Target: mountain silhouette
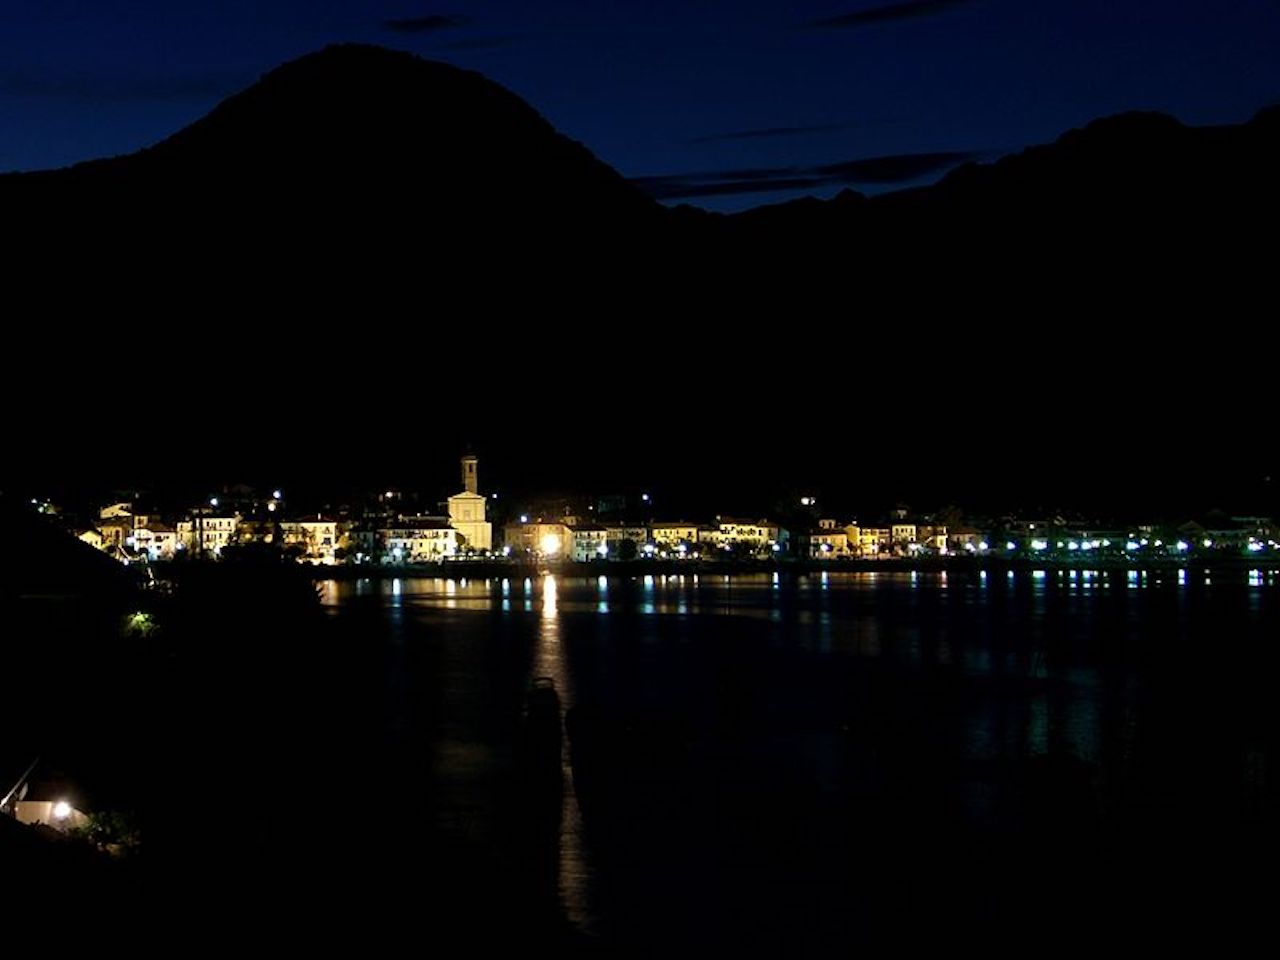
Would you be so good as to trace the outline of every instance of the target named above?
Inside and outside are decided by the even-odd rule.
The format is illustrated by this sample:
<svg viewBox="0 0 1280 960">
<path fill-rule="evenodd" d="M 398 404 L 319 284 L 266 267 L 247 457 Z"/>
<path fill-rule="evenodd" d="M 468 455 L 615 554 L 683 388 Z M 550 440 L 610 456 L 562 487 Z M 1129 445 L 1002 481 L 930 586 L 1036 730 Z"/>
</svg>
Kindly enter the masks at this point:
<svg viewBox="0 0 1280 960">
<path fill-rule="evenodd" d="M 342 45 L 285 64 L 171 138 L 137 153 L 60 170 L 0 176 L 4 260 L 13 304 L 9 356 L 40 358 L 3 381 L 16 444 L 63 446 L 66 463 L 117 457 L 139 430 L 139 450 L 199 473 L 208 457 L 319 463 L 336 470 L 351 457 L 415 458 L 420 444 L 445 426 L 501 423 L 531 451 L 559 437 L 627 437 L 642 452 L 652 431 L 694 464 L 710 450 L 768 452 L 781 420 L 797 456 L 819 450 L 851 473 L 890 462 L 873 451 L 927 444 L 930 417 L 974 417 L 972 449 L 944 453 L 997 463 L 1005 431 L 1084 429 L 1083 445 L 1110 429 L 1114 448 L 1139 457 L 1147 442 L 1195 446 L 1208 431 L 1240 430 L 1247 392 L 1263 382 L 1245 362 L 1205 361 L 1256 341 L 1269 299 L 1280 162 L 1280 109 L 1236 125 L 1192 127 L 1156 113 L 1112 116 L 992 163 L 961 165 L 935 185 L 870 197 L 848 191 L 829 201 L 806 199 L 729 215 L 657 204 L 512 94 L 477 74 L 380 48 Z M 73 419 L 20 416 L 31 395 L 27 375 L 66 398 Z M 1144 443 L 1117 440 L 1142 401 Z M 873 445 L 840 446 L 854 428 L 881 432 Z M 919 401 L 935 412 L 909 426 L 904 409 Z M 992 405 L 1010 411 L 999 420 L 981 419 Z M 1091 403 L 1086 419 L 1066 409 Z"/>
<path fill-rule="evenodd" d="M 477 73 L 382 48 L 349 44 L 332 46 L 279 67 L 163 142 L 133 154 L 58 170 L 0 177 L 0 197 L 15 220 L 43 239 L 60 244 L 70 236 L 78 247 L 97 257 L 120 243 L 164 257 L 175 242 L 192 253 L 216 255 L 227 248 L 320 253 L 327 259 L 364 258 L 410 247 L 416 253 L 482 240 L 515 247 L 554 230 L 585 234 L 631 226 L 657 215 L 657 206 L 581 145 L 561 135 L 523 100 Z"/>
<path fill-rule="evenodd" d="M 424 262 L 517 269 L 539 278 L 578 259 L 616 275 L 729 285 L 746 264 L 756 285 L 775 274 L 845 269 L 853 257 L 867 265 L 858 282 L 902 274 L 961 273 L 981 278 L 995 260 L 1052 273 L 1074 263 L 1106 268 L 1118 256 L 1142 261 L 1241 258 L 1253 265 L 1254 235 L 1274 222 L 1280 154 L 1280 109 L 1265 111 L 1247 124 L 1194 128 L 1159 114 L 1135 113 L 1106 118 L 990 164 L 966 163 L 933 185 L 870 197 L 847 191 L 831 201 L 799 200 L 728 216 L 661 207 L 579 144 L 558 133 L 522 99 L 478 74 L 380 47 L 336 45 L 279 67 L 163 142 L 136 153 L 59 170 L 0 176 L 0 199 L 10 223 L 10 257 L 53 254 L 57 262 L 118 269 L 153 261 L 184 272 L 199 262 L 263 276 L 324 267 L 329 274 L 376 276 L 393 287 Z"/>
<path fill-rule="evenodd" d="M 801 200 L 761 207 L 736 216 L 727 234 L 750 250 L 766 242 L 790 251 L 790 257 L 864 257 L 892 273 L 905 265 L 916 277 L 938 270 L 987 278 L 995 265 L 1012 265 L 1063 279 L 1104 269 L 1112 279 L 1133 281 L 1135 270 L 1166 270 L 1172 261 L 1195 266 L 1195 271 L 1257 269 L 1268 254 L 1258 239 L 1269 233 L 1280 206 L 1280 109 L 1273 108 L 1242 124 L 1194 128 L 1157 113 L 1129 113 L 1097 120 L 1048 144 L 1029 148 L 991 163 L 965 163 L 933 185 L 867 197 L 849 190 L 829 201 Z"/>
</svg>

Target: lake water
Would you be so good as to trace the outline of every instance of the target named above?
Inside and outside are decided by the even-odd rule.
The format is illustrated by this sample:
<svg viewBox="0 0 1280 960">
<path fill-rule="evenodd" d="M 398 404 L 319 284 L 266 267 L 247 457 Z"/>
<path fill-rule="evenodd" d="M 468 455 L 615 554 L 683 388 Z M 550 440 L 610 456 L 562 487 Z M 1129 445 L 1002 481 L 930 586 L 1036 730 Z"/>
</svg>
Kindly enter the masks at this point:
<svg viewBox="0 0 1280 960">
<path fill-rule="evenodd" d="M 396 579 L 324 583 L 323 663 L 287 702 L 292 760 L 270 775 L 338 821 L 318 851 L 288 844 L 269 861 L 287 882 L 311 884 L 349 917 L 371 918 L 369 930 L 417 928 L 464 943 L 513 940 L 540 947 L 679 954 L 717 947 L 827 954 L 859 946 L 1083 942 L 1176 943 L 1244 936 L 1267 912 L 1255 871 L 1275 850 L 1277 716 L 1277 573 L 1193 570 L 1156 572 L 882 573 L 447 580 Z M 534 776 L 546 743 L 531 737 L 524 707 L 537 677 L 552 678 L 571 732 L 557 749 L 562 777 Z"/>
</svg>

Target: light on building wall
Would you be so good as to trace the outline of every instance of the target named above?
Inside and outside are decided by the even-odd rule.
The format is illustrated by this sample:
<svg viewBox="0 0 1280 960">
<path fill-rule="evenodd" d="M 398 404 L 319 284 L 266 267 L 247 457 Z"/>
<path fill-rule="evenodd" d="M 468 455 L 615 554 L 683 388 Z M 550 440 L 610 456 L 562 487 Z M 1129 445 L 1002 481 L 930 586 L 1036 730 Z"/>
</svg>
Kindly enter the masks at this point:
<svg viewBox="0 0 1280 960">
<path fill-rule="evenodd" d="M 1185 552 L 1189 549 L 1189 545 L 1186 541 L 1179 540 L 1176 545 L 1177 550 L 1181 552 Z"/>
<path fill-rule="evenodd" d="M 267 507 L 268 511 L 273 512 L 277 509 L 275 502 L 270 502 Z"/>
<path fill-rule="evenodd" d="M 522 514 L 520 517 L 520 523 L 528 523 L 528 515 Z"/>
<path fill-rule="evenodd" d="M 544 554 L 548 556 L 553 556 L 559 553 L 561 546 L 561 541 L 560 537 L 554 534 L 546 534 L 541 541 L 541 549 Z"/>
<path fill-rule="evenodd" d="M 1017 546 L 1015 542 L 1011 541 L 1007 541 L 1005 548 L 1007 551 L 1011 551 L 1016 550 Z"/>
<path fill-rule="evenodd" d="M 807 496 L 803 496 L 800 501 L 802 506 L 812 506 L 814 502 L 814 498 Z"/>
<path fill-rule="evenodd" d="M 72 810 L 71 805 L 65 800 L 60 800 L 53 806 L 53 816 L 59 820 L 65 820 L 70 817 Z"/>
<path fill-rule="evenodd" d="M 210 506 L 217 507 L 219 503 L 218 498 L 214 497 L 209 500 Z"/>
</svg>

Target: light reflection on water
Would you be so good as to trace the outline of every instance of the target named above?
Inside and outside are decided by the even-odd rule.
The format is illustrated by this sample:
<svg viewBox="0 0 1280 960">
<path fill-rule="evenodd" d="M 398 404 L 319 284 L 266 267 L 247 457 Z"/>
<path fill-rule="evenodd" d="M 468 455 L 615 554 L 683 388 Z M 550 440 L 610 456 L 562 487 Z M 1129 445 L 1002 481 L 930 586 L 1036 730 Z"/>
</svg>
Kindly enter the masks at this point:
<svg viewBox="0 0 1280 960">
<path fill-rule="evenodd" d="M 883 687 L 833 686 L 858 717 L 858 697 L 889 688 L 904 717 L 923 717 L 922 745 L 940 744 L 939 730 L 955 730 L 946 758 L 990 765 L 985 770 L 1028 758 L 1064 753 L 1112 773 L 1127 763 L 1137 731 L 1150 738 L 1151 724 L 1127 683 L 1142 667 L 1124 664 L 1125 648 L 1145 643 L 1144 657 L 1169 647 L 1193 616 L 1200 616 L 1197 641 L 1214 632 L 1198 604 L 1234 588 L 1231 611 L 1234 626 L 1276 613 L 1269 593 L 1278 583 L 1273 570 L 1216 571 L 1207 587 L 1199 572 L 1036 569 L 989 576 L 984 572 L 825 571 L 798 581 L 787 573 L 732 576 L 612 576 L 473 579 L 409 578 L 323 583 L 321 601 L 339 608 L 350 597 L 380 596 L 387 609 L 431 623 L 471 624 L 459 644 L 505 630 L 527 641 L 513 677 L 553 679 L 564 710 L 617 690 L 641 698 L 666 679 L 665 668 L 693 666 L 686 677 L 698 676 L 697 646 L 720 658 L 737 646 L 770 669 L 803 661 L 821 666 L 797 675 L 807 682 L 821 680 L 827 665 L 852 664 Z M 567 742 L 563 740 L 558 892 L 566 916 L 584 929 L 601 920 L 597 870 L 608 859 L 586 843 Z M 789 755 L 813 757 L 813 770 L 824 788 L 848 772 L 878 713 L 866 709 L 867 725 L 835 735 L 829 727 L 768 728 L 768 737 L 784 745 Z M 995 774 L 975 773 L 974 815 L 995 809 L 982 790 L 997 790 Z M 804 712 L 808 687 L 780 688 L 785 719 Z M 692 683 L 674 696 L 714 700 L 717 691 Z M 928 674 L 934 684 L 918 693 L 910 679 Z M 930 717 L 942 701 L 950 712 L 934 726 Z M 1259 769 L 1270 759 L 1265 746 L 1253 748 Z M 634 636 L 652 645 L 636 660 Z M 749 712 L 757 686 L 743 682 Z M 711 669 L 700 676 L 734 680 Z"/>
<path fill-rule="evenodd" d="M 582 819 L 574 788 L 568 741 L 562 734 L 561 764 L 563 777 L 559 846 L 558 892 L 567 918 L 582 929 L 589 929 L 593 914 L 590 899 L 592 874 L 585 857 Z M 547 677 L 553 679 L 560 701 L 562 714 L 572 708 L 575 702 L 573 677 L 563 648 L 559 608 L 559 589 L 556 576 L 548 573 L 541 580 L 542 599 L 536 645 L 529 680 L 530 688 L 536 678 Z"/>
</svg>

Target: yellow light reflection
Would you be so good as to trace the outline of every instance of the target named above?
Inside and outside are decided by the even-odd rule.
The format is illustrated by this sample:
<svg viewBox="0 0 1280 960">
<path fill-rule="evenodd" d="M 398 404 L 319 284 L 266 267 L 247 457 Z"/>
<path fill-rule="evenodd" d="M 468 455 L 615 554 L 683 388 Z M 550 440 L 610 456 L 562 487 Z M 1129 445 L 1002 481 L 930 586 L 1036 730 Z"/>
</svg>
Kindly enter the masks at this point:
<svg viewBox="0 0 1280 960">
<path fill-rule="evenodd" d="M 582 820 L 574 788 L 567 736 L 561 736 L 561 758 L 563 781 L 560 833 L 558 892 L 567 917 L 574 924 L 585 928 L 591 915 L 589 899 L 589 876 L 584 851 Z M 555 575 L 547 574 L 542 579 L 542 603 L 537 641 L 529 684 L 537 677 L 550 677 L 554 682 L 563 710 L 570 710 L 574 703 L 574 687 L 561 641 L 558 595 L 558 585 Z"/>
</svg>

